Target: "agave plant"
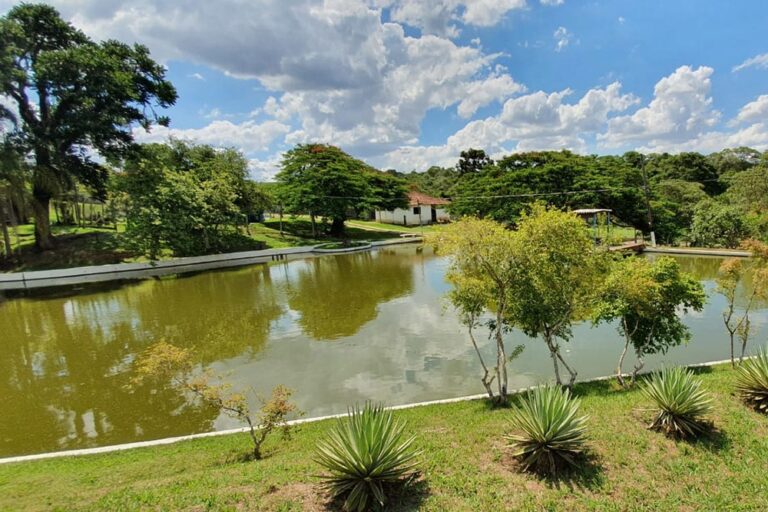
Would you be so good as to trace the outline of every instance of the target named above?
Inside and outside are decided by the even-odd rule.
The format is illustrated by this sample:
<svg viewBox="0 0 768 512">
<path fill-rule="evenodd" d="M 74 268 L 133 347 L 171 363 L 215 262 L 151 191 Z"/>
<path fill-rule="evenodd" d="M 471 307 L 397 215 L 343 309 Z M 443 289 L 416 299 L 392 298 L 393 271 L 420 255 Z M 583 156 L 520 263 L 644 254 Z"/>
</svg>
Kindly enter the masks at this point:
<svg viewBox="0 0 768 512">
<path fill-rule="evenodd" d="M 515 433 L 506 437 L 511 441 L 511 447 L 514 451 L 513 455 L 520 460 L 525 469 L 547 474 L 556 474 L 561 468 L 576 465 L 576 458 L 583 450 L 585 442 L 586 423 L 587 417 L 579 415 L 580 401 L 572 397 L 569 390 L 564 390 L 556 386 L 547 385 L 533 390 L 522 397 L 517 405 L 512 411 L 510 420 Z"/>
<path fill-rule="evenodd" d="M 329 475 L 323 476 L 324 486 L 336 497 L 345 496 L 344 509 L 350 511 L 370 510 L 374 506 L 383 506 L 387 500 L 386 492 L 392 485 L 400 483 L 415 475 L 419 451 L 413 447 L 414 437 L 404 439 L 404 424 L 394 420 L 393 414 L 379 405 L 366 404 L 363 409 L 353 408 L 346 418 L 341 419 L 330 432 L 327 439 L 318 444 L 316 461 L 329 471 Z"/>
<path fill-rule="evenodd" d="M 710 394 L 702 388 L 701 380 L 695 377 L 691 371 L 681 367 L 665 368 L 650 377 L 642 388 L 643 393 L 654 402 L 658 410 L 649 428 L 663 432 L 669 436 L 679 438 L 693 438 L 705 432 L 709 425 L 703 418 L 711 409 L 712 400 Z"/>
<path fill-rule="evenodd" d="M 768 413 L 768 353 L 761 349 L 755 358 L 746 359 L 738 369 L 736 387 L 739 393 L 746 403 L 752 406 L 758 411 L 764 413 Z"/>
</svg>

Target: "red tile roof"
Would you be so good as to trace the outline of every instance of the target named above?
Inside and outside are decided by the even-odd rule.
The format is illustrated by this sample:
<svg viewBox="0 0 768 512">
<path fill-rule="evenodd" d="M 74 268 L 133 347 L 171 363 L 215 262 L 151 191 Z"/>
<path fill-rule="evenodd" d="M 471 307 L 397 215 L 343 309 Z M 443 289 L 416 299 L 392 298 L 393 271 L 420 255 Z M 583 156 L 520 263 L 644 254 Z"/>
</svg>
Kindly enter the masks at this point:
<svg viewBox="0 0 768 512">
<path fill-rule="evenodd" d="M 430 205 L 446 205 L 450 204 L 450 201 L 446 199 L 433 197 L 420 192 L 412 191 L 408 193 L 409 206 Z"/>
</svg>

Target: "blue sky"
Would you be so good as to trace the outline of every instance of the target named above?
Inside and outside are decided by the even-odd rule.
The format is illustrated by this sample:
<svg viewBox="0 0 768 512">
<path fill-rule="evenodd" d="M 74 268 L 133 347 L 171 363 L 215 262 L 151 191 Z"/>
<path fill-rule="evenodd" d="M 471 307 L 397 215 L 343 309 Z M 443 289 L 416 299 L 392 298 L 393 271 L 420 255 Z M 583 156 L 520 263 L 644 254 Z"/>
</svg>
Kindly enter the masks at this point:
<svg viewBox="0 0 768 512">
<path fill-rule="evenodd" d="M 181 97 L 170 110 L 171 130 L 136 131 L 140 140 L 164 140 L 171 136 L 240 149 L 251 159 L 254 178 L 271 179 L 283 151 L 298 142 L 331 142 L 379 167 L 422 170 L 433 164 L 453 165 L 461 148 L 480 147 L 495 155 L 524 150 L 565 148 L 584 153 L 620 153 L 633 148 L 643 151 L 713 151 L 742 144 L 768 150 L 768 3 L 763 0 L 718 1 L 710 0 L 221 0 L 175 0 L 53 0 L 64 16 L 96 39 L 113 38 L 146 44 L 164 64 Z M 0 10 L 7 10 L 13 3 L 0 0 Z"/>
</svg>

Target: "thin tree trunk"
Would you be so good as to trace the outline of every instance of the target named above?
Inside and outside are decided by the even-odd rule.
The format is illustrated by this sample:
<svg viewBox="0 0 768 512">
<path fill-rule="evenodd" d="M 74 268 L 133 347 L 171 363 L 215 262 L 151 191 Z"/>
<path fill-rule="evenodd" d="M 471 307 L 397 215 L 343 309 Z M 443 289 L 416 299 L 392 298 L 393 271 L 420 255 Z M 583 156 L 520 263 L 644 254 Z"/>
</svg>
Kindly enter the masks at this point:
<svg viewBox="0 0 768 512">
<path fill-rule="evenodd" d="M 496 336 L 497 350 L 499 362 L 500 384 L 499 390 L 500 394 L 500 402 L 506 401 L 508 388 L 508 376 L 506 366 L 507 361 L 502 334 L 502 319 L 504 306 L 500 304 L 497 311 L 496 326 Z"/>
<path fill-rule="evenodd" d="M 728 330 L 730 339 L 730 360 L 733 368 L 735 366 L 734 351 L 734 335 L 735 329 L 732 329 L 730 323 L 734 310 L 734 305 L 732 299 L 729 304 L 729 308 L 727 314 L 723 312 L 723 317 L 726 328 Z"/>
<path fill-rule="evenodd" d="M 644 361 L 643 356 L 636 351 L 636 355 L 638 360 L 638 363 L 634 366 L 632 375 L 631 380 L 631 385 L 634 386 L 637 376 L 639 372 L 644 366 Z"/>
<path fill-rule="evenodd" d="M 562 381 L 560 376 L 558 360 L 557 355 L 557 347 L 553 343 L 551 337 L 548 333 L 544 333 L 545 341 L 550 352 L 551 357 L 553 362 L 556 381 L 557 385 L 562 386 Z"/>
<path fill-rule="evenodd" d="M 751 327 L 749 317 L 749 308 L 751 305 L 751 299 L 742 321 L 744 326 L 742 330 L 740 335 L 741 339 L 741 352 L 739 358 L 739 364 L 742 365 L 747 345 L 749 340 L 750 331 Z"/>
<path fill-rule="evenodd" d="M 14 208 L 14 205 L 10 198 L 8 198 L 9 215 L 12 228 L 13 228 L 15 238 L 16 246 L 16 250 L 20 251 L 21 244 L 19 232 L 18 227 L 18 222 Z"/>
<path fill-rule="evenodd" d="M 623 363 L 629 347 L 630 341 L 629 337 L 627 337 L 625 343 L 624 347 L 620 356 L 619 361 L 617 368 L 617 379 L 619 383 L 622 387 L 626 387 L 625 382 L 623 378 Z"/>
<path fill-rule="evenodd" d="M 313 238 L 316 238 L 316 221 L 315 216 L 314 214 L 310 214 L 311 221 L 312 235 Z"/>
<path fill-rule="evenodd" d="M 568 388 L 572 388 L 574 384 L 577 377 L 577 373 L 567 364 L 561 355 L 558 347 L 557 353 L 557 357 L 564 367 L 568 372 L 570 376 L 569 379 Z"/>
<path fill-rule="evenodd" d="M 473 346 L 475 349 L 479 359 L 483 368 L 484 374 L 481 380 L 489 396 L 493 401 L 494 395 L 492 387 L 492 383 L 495 377 L 493 376 L 488 380 L 489 371 L 485 363 L 474 336 L 473 331 L 471 325 L 468 328 L 469 336 Z"/>
</svg>

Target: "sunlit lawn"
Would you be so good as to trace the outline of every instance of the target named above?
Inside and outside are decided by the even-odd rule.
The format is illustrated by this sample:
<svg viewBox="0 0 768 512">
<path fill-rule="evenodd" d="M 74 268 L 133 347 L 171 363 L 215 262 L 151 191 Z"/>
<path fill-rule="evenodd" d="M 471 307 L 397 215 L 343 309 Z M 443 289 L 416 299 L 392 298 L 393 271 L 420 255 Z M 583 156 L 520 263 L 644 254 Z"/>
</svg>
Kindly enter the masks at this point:
<svg viewBox="0 0 768 512">
<path fill-rule="evenodd" d="M 700 372 L 706 388 L 715 394 L 713 419 L 717 431 L 705 440 L 690 443 L 673 441 L 645 428 L 650 417 L 645 400 L 638 391 L 623 392 L 610 382 L 576 385 L 576 392 L 583 400 L 583 411 L 589 415 L 589 456 L 583 470 L 560 479 L 548 480 L 520 472 L 505 448 L 508 410 L 489 408 L 484 400 L 423 407 L 396 412 L 398 417 L 408 421 L 407 430 L 417 436 L 419 447 L 424 450 L 421 477 L 414 487 L 395 500 L 395 510 L 472 511 L 499 510 L 660 510 L 767 510 L 768 486 L 764 468 L 768 467 L 768 419 L 744 407 L 733 394 L 734 372 L 725 366 Z M 316 475 L 322 471 L 313 460 L 313 449 L 332 423 L 325 421 L 302 426 L 288 442 L 269 441 L 264 461 L 241 462 L 241 457 L 249 448 L 245 434 L 204 439 L 166 446 L 108 454 L 0 466 L 0 510 L 320 510 L 328 506 L 327 496 L 318 488 Z"/>
<path fill-rule="evenodd" d="M 34 250 L 34 229 L 32 224 L 19 225 L 17 231 L 11 230 L 12 245 L 16 251 L 20 249 L 21 257 L 15 261 L 0 263 L 0 271 L 19 271 L 42 270 L 90 265 L 111 264 L 124 262 L 147 261 L 143 256 L 130 249 L 124 236 L 125 225 L 119 224 L 117 232 L 112 228 L 66 226 L 52 225 L 52 230 L 56 237 L 57 246 L 55 250 L 38 253 Z M 260 248 L 281 248 L 312 245 L 338 240 L 326 234 L 327 225 L 318 220 L 315 237 L 312 233 L 311 224 L 308 217 L 295 217 L 285 216 L 283 220 L 283 232 L 280 231 L 280 221 L 276 218 L 267 219 L 264 223 L 254 223 L 249 226 L 249 234 L 243 229 L 240 246 L 233 247 L 233 251 Z M 399 238 L 400 230 L 387 231 L 362 229 L 350 223 L 343 238 L 353 240 L 378 240 Z M 168 258 L 172 254 L 166 253 L 160 258 Z M 253 242 L 261 242 L 261 247 Z"/>
</svg>

